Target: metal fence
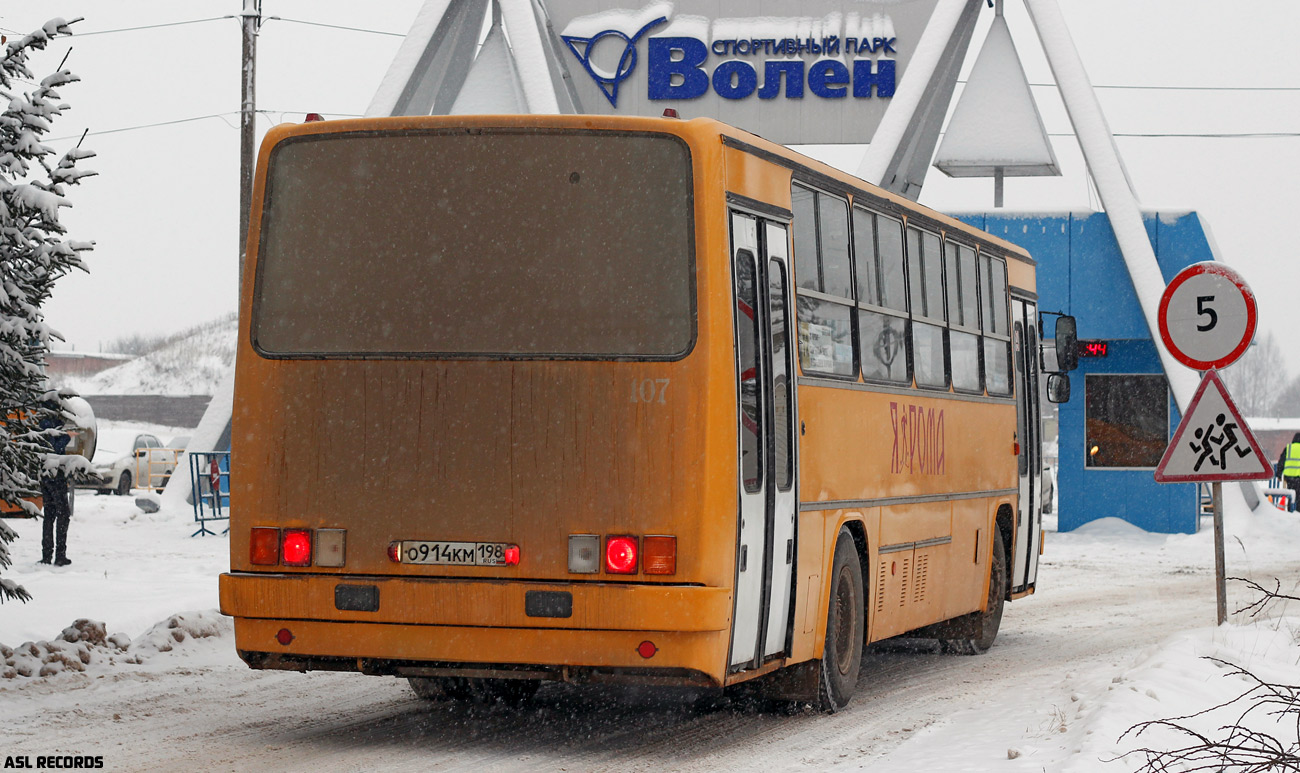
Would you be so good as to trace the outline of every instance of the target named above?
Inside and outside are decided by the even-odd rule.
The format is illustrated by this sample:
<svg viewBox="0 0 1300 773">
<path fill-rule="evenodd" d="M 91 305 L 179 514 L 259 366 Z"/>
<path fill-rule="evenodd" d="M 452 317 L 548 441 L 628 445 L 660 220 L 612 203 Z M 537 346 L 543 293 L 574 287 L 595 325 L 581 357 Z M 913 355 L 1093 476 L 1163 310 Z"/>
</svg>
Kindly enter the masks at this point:
<svg viewBox="0 0 1300 773">
<path fill-rule="evenodd" d="M 178 459 L 184 452 L 184 448 L 148 448 L 136 450 L 133 478 L 136 488 L 142 488 L 154 492 L 161 492 L 166 486 L 176 467 Z"/>
<path fill-rule="evenodd" d="M 227 521 L 227 526 L 221 533 L 228 533 L 230 452 L 191 452 L 189 456 L 192 487 L 192 497 L 195 519 L 199 527 L 191 536 L 217 534 L 208 528 L 208 523 L 216 521 Z"/>
</svg>

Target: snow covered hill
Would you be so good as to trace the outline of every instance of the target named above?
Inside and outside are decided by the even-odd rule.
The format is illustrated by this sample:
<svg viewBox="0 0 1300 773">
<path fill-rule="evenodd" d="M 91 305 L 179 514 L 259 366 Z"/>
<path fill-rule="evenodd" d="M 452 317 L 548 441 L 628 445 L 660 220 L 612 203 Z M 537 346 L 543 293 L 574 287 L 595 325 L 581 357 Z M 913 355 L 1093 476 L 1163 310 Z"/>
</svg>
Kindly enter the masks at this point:
<svg viewBox="0 0 1300 773">
<path fill-rule="evenodd" d="M 161 347 L 147 354 L 89 377 L 67 377 L 64 383 L 84 395 L 160 395 L 165 396 L 212 395 L 223 376 L 233 367 L 238 325 L 237 317 L 233 314 L 179 333 Z"/>
</svg>

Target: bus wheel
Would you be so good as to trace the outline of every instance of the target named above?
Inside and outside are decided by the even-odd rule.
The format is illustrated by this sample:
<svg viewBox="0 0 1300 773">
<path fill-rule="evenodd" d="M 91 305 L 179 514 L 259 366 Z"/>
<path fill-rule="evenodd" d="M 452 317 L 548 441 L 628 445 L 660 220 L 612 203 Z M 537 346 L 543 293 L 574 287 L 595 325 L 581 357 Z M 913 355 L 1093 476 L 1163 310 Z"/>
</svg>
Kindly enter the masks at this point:
<svg viewBox="0 0 1300 773">
<path fill-rule="evenodd" d="M 991 647 L 997 635 L 1004 608 L 1007 577 L 1007 567 L 1003 540 L 1000 530 L 994 528 L 993 545 L 987 611 L 972 613 L 965 622 L 961 637 L 940 639 L 942 651 L 952 654 L 969 655 L 983 654 Z"/>
<path fill-rule="evenodd" d="M 413 691 L 419 698 L 427 700 L 440 700 L 451 697 L 444 688 L 443 680 L 435 677 L 407 677 L 408 683 Z"/>
<path fill-rule="evenodd" d="M 842 528 L 837 539 L 830 581 L 831 595 L 828 606 L 826 636 L 816 708 L 832 713 L 847 705 L 857 685 L 862 657 L 865 628 L 865 597 L 862 571 L 853 538 L 846 528 Z"/>
</svg>

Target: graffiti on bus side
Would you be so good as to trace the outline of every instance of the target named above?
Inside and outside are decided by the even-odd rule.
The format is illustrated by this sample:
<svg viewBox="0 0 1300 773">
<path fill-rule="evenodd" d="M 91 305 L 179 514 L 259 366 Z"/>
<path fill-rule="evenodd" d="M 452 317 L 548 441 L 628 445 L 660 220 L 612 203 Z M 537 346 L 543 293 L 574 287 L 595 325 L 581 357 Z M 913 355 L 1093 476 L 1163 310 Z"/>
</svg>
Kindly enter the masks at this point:
<svg viewBox="0 0 1300 773">
<path fill-rule="evenodd" d="M 893 444 L 891 472 L 927 475 L 945 475 L 945 426 L 943 409 L 890 401 L 890 415 L 893 432 Z"/>
</svg>

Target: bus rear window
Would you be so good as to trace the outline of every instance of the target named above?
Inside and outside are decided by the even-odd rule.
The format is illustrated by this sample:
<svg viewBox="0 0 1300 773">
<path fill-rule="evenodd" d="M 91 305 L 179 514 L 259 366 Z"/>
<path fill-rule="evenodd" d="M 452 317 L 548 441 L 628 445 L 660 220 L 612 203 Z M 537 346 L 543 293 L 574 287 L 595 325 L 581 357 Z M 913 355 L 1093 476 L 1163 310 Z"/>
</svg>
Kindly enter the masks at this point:
<svg viewBox="0 0 1300 773">
<path fill-rule="evenodd" d="M 681 140 L 665 135 L 492 130 L 316 135 L 284 141 L 271 154 L 264 205 L 252 325 L 253 345 L 266 356 L 470 356 L 670 359 L 686 355 L 694 341 L 692 194 L 689 150 Z"/>
</svg>

